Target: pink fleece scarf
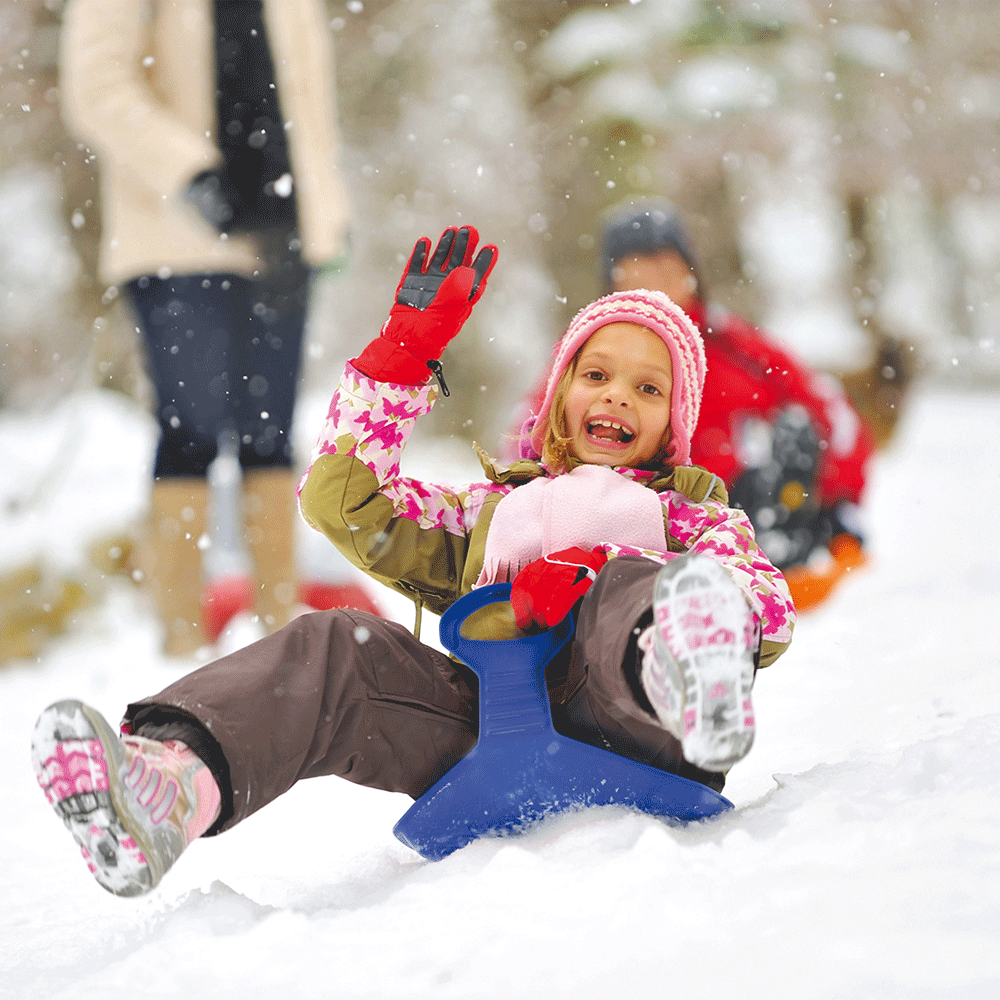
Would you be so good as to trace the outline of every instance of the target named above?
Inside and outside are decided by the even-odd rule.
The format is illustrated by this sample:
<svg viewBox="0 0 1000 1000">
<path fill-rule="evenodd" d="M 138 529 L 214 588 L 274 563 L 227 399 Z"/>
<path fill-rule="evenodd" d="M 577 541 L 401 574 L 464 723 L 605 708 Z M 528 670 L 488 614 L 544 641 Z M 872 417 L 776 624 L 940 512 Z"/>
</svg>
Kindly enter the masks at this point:
<svg viewBox="0 0 1000 1000">
<path fill-rule="evenodd" d="M 512 580 L 519 570 L 537 558 L 573 546 L 590 549 L 607 542 L 666 552 L 667 545 L 661 501 L 655 492 L 609 467 L 597 465 L 581 465 L 555 478 L 538 478 L 511 491 L 497 505 L 487 535 L 483 568 L 476 586 Z"/>
</svg>

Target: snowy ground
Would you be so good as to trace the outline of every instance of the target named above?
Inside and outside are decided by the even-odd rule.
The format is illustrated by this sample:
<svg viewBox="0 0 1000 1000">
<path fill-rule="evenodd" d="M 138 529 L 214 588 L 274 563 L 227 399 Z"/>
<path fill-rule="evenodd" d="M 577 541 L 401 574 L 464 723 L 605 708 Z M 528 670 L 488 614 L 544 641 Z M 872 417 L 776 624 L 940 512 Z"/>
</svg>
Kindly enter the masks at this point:
<svg viewBox="0 0 1000 1000">
<path fill-rule="evenodd" d="M 893 449 L 877 461 L 867 502 L 873 559 L 820 610 L 801 620 L 791 651 L 757 683 L 758 745 L 732 773 L 726 793 L 739 808 L 720 820 L 680 830 L 641 816 L 605 811 L 554 820 L 521 838 L 478 842 L 440 863 L 426 864 L 393 838 L 391 828 L 409 800 L 331 779 L 307 781 L 227 835 L 193 845 L 152 897 L 131 902 L 107 895 L 90 878 L 72 843 L 36 788 L 28 759 L 29 734 L 38 710 L 61 696 L 83 697 L 116 721 L 127 700 L 157 690 L 189 667 L 159 657 L 155 628 L 136 591 L 124 582 L 37 662 L 0 667 L 0 749 L 3 755 L 0 896 L 0 997 L 54 1000 L 124 996 L 211 998 L 601 998 L 613 996 L 872 998 L 1000 997 L 1000 577 L 996 519 L 985 516 L 1000 492 L 1000 397 L 924 391 L 915 400 Z M 135 464 L 141 465 L 146 430 L 117 421 L 128 447 L 103 449 L 98 484 L 83 477 L 74 501 L 82 517 L 104 501 L 109 482 L 130 490 Z M 63 549 L 67 522 L 43 511 L 32 527 Z M 0 563 L 27 542 L 0 532 Z M 0 425 L 0 459 L 9 470 L 11 438 Z M 406 606 L 391 606 L 408 623 Z"/>
</svg>

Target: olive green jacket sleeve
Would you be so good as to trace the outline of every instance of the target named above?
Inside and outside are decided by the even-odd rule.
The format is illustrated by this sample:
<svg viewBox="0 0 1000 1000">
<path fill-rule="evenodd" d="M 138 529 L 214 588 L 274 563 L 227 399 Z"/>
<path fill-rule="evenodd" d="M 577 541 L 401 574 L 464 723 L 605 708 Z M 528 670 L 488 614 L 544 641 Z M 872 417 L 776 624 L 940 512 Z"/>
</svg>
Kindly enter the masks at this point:
<svg viewBox="0 0 1000 1000">
<path fill-rule="evenodd" d="M 417 418 L 430 410 L 438 392 L 433 386 L 417 387 L 375 382 L 348 366 L 333 399 L 310 464 L 299 486 L 300 508 L 307 522 L 328 537 L 353 564 L 384 584 L 439 614 L 471 587 L 482 569 L 485 538 L 495 505 L 514 485 L 485 481 L 460 488 L 411 479 L 400 475 L 400 458 Z"/>
</svg>

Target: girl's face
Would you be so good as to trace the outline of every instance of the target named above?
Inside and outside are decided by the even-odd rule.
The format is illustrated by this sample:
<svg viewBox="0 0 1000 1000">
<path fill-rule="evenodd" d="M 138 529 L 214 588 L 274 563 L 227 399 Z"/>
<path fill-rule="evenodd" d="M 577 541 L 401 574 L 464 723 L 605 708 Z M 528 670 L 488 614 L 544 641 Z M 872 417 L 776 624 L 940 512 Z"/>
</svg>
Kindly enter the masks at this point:
<svg viewBox="0 0 1000 1000">
<path fill-rule="evenodd" d="M 578 353 L 565 398 L 565 416 L 570 453 L 581 462 L 601 465 L 640 467 L 651 461 L 665 447 L 669 430 L 673 381 L 671 359 L 667 346 L 656 333 L 636 324 L 617 322 L 600 328 L 584 344 Z"/>
</svg>

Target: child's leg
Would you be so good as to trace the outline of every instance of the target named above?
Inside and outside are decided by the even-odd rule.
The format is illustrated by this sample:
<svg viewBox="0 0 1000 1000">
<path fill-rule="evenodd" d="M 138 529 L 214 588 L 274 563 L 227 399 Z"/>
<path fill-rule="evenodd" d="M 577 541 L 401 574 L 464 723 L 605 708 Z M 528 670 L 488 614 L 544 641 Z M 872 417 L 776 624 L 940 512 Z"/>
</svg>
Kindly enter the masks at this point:
<svg viewBox="0 0 1000 1000">
<path fill-rule="evenodd" d="M 404 626 L 355 610 L 336 610 L 304 615 L 268 637 L 185 676 L 156 695 L 129 705 L 122 725 L 140 736 L 181 735 L 184 730 L 161 729 L 166 724 L 194 725 L 203 739 L 188 738 L 215 774 L 222 793 L 222 809 L 210 835 L 233 826 L 306 777 L 337 775 L 367 786 L 418 796 L 475 744 L 478 726 L 474 675 L 446 655 L 419 642 Z"/>
<path fill-rule="evenodd" d="M 680 741 L 661 724 L 639 681 L 642 653 L 637 646 L 638 637 L 653 621 L 653 596 L 659 564 L 636 558 L 612 559 L 599 575 L 579 608 L 563 702 L 552 706 L 556 729 L 574 737 L 650 765 L 696 780 L 720 791 L 724 787 L 725 776 L 696 766 L 684 757 Z"/>
<path fill-rule="evenodd" d="M 106 889 L 120 895 L 136 895 L 152 889 L 195 837 L 229 828 L 279 795 L 301 778 L 335 773 L 359 783 L 418 796 L 473 746 L 477 734 L 475 677 L 441 653 L 418 642 L 404 627 L 362 612 L 332 611 L 303 616 L 265 639 L 188 675 L 153 697 L 129 706 L 122 729 L 129 734 L 120 739 L 98 712 L 76 701 L 57 702 L 41 713 L 32 741 L 35 769 L 46 796 L 78 842 L 93 875 Z"/>
</svg>

